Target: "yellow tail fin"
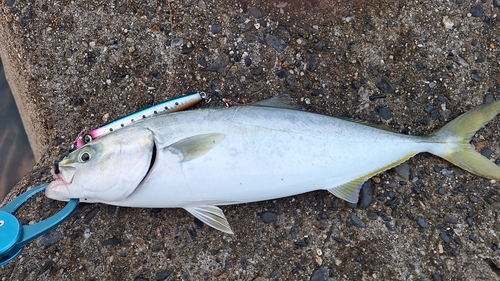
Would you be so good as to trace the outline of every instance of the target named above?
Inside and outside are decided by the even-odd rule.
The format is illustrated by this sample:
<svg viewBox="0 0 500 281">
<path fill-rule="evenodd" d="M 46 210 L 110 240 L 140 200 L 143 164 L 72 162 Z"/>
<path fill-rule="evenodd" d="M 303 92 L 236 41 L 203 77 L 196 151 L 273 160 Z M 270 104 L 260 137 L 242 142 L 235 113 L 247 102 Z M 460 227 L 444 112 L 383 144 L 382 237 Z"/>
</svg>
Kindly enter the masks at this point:
<svg viewBox="0 0 500 281">
<path fill-rule="evenodd" d="M 500 168 L 475 150 L 469 142 L 474 133 L 481 128 L 492 119 L 500 112 L 500 101 L 495 101 L 477 107 L 458 117 L 430 136 L 438 143 L 444 144 L 438 149 L 428 151 L 434 154 L 441 157 L 463 169 L 480 176 L 491 179 L 500 180 Z"/>
</svg>

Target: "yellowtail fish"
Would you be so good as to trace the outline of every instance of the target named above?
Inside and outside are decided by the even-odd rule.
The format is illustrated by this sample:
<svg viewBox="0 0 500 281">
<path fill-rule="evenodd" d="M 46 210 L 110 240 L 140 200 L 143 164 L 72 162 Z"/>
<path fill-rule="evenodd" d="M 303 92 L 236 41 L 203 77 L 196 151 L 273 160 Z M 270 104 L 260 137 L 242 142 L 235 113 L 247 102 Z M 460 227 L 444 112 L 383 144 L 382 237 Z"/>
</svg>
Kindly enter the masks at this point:
<svg viewBox="0 0 500 281">
<path fill-rule="evenodd" d="M 428 152 L 443 158 L 463 169 L 489 179 L 500 180 L 500 168 L 475 150 L 469 143 L 472 135 L 500 112 L 500 100 L 479 106 L 450 122 L 441 129 L 427 137 L 403 135 L 364 124 L 298 110 L 296 105 L 285 95 L 251 105 L 176 112 L 143 119 L 92 141 L 65 157 L 59 164 L 59 174 L 54 174 L 55 179 L 46 190 L 46 197 L 66 201 L 72 198 L 78 198 L 83 202 L 99 202 L 120 206 L 158 208 L 183 208 L 208 225 L 226 233 L 233 233 L 221 209 L 216 206 L 252 202 L 290 196 L 315 190 L 327 190 L 336 196 L 352 203 L 357 203 L 360 188 L 364 181 L 377 174 L 401 163 L 418 153 Z"/>
</svg>

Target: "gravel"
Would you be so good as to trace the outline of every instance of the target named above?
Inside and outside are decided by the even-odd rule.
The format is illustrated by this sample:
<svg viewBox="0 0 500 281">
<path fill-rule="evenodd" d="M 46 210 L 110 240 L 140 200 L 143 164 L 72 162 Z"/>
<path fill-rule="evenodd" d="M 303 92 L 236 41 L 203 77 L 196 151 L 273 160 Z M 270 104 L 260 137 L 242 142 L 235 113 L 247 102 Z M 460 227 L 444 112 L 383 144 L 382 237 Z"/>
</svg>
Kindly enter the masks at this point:
<svg viewBox="0 0 500 281">
<path fill-rule="evenodd" d="M 66 152 L 78 133 L 110 121 L 167 99 L 196 91 L 210 92 L 211 82 L 223 96 L 242 103 L 249 103 L 280 94 L 288 94 L 307 111 L 385 125 L 394 131 L 416 136 L 428 135 L 462 113 L 486 101 L 500 99 L 497 79 L 500 26 L 496 17 L 498 1 L 425 1 L 420 3 L 381 1 L 264 1 L 165 1 L 67 2 L 62 5 L 50 5 L 43 1 L 7 1 L 0 3 L 0 54 L 39 163 L 8 195 L 7 201 L 37 184 L 50 181 L 52 162 Z M 496 216 L 500 200 L 497 183 L 473 175 L 439 158 L 423 153 L 408 160 L 409 178 L 394 170 L 380 173 L 372 184 L 374 200 L 364 209 L 357 209 L 323 190 L 274 200 L 222 207 L 235 235 L 224 234 L 206 226 L 200 227 L 189 213 L 176 208 L 153 212 L 149 209 L 116 207 L 110 214 L 99 205 L 84 208 L 55 230 L 63 237 L 45 249 L 40 239 L 27 245 L 21 256 L 0 269 L 0 275 L 6 280 L 85 280 L 90 278 L 98 280 L 155 280 L 163 269 L 172 273 L 166 280 L 264 280 L 270 276 L 282 280 L 309 280 L 329 275 L 348 280 L 376 279 L 393 280 L 432 280 L 436 275 L 446 279 L 495 280 L 499 278 L 497 263 L 487 262 L 497 259 L 500 231 Z M 19 211 L 19 216 L 31 222 L 50 216 L 65 204 L 51 203 L 41 195 L 32 205 Z M 475 135 L 472 143 L 480 150 L 487 147 L 497 159 L 497 117 Z M 264 209 L 277 215 L 268 225 L 260 218 Z M 225 106 L 214 97 L 210 103 L 200 103 L 196 108 Z M 369 153 L 357 162 L 362 165 L 376 159 Z M 439 237 L 442 233 L 450 238 L 447 244 Z M 316 220 L 322 212 L 329 218 Z M 456 233 L 447 233 L 451 225 Z"/>
</svg>

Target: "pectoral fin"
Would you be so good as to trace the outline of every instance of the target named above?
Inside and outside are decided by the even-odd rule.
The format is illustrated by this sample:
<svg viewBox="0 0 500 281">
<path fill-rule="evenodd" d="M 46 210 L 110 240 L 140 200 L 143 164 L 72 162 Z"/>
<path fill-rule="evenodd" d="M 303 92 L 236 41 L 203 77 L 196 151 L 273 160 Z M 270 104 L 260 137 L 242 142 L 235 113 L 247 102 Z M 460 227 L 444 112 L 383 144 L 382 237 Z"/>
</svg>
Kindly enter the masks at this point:
<svg viewBox="0 0 500 281">
<path fill-rule="evenodd" d="M 222 210 L 216 206 L 210 205 L 201 205 L 203 206 L 188 207 L 184 207 L 184 209 L 203 222 L 209 226 L 226 233 L 230 234 L 234 234 L 230 227 L 224 214 Z"/>
<path fill-rule="evenodd" d="M 182 162 L 190 161 L 205 154 L 223 140 L 226 136 L 225 134 L 217 133 L 211 133 L 209 134 L 203 134 L 197 135 L 180 140 L 174 143 L 167 147 L 171 152 L 180 156 Z"/>
</svg>

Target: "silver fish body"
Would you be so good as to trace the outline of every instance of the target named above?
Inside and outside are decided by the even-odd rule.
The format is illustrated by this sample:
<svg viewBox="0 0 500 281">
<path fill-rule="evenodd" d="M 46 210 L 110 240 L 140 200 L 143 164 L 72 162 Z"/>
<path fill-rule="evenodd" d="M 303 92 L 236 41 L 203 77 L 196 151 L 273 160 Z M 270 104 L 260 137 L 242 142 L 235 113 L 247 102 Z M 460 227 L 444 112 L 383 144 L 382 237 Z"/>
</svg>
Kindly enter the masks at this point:
<svg viewBox="0 0 500 281">
<path fill-rule="evenodd" d="M 473 132 L 487 122 L 484 112 L 488 111 L 490 120 L 500 109 L 500 102 L 492 106 L 476 110 L 482 114 L 466 113 L 472 116 L 450 124 L 430 137 L 409 136 L 342 119 L 291 109 L 286 105 L 280 108 L 265 106 L 243 106 L 219 109 L 208 109 L 171 113 L 142 120 L 93 141 L 70 155 L 60 163 L 61 176 L 45 191 L 48 197 L 60 200 L 79 198 L 85 202 L 100 202 L 119 206 L 164 208 L 169 207 L 183 208 L 211 226 L 228 233 L 232 232 L 221 210 L 215 206 L 251 202 L 284 197 L 315 190 L 327 190 L 339 197 L 353 203 L 357 202 L 359 190 L 363 182 L 374 175 L 397 165 L 420 152 L 430 152 L 446 159 L 470 171 L 487 177 L 500 179 L 500 168 L 470 148 L 468 141 Z M 89 164 L 106 172 L 99 172 L 84 166 L 96 158 L 92 156 L 85 162 L 77 159 L 86 146 L 97 154 L 107 153 L 107 158 Z M 473 118 L 475 128 L 458 131 L 469 125 Z M 117 149 L 115 140 L 119 140 L 124 149 Z M 88 182 L 96 184 L 91 193 Z M 142 144 L 134 146 L 124 146 L 130 142 Z M 74 177 L 68 174 L 68 170 L 75 172 Z M 101 196 L 96 189 L 107 196 Z"/>
</svg>

